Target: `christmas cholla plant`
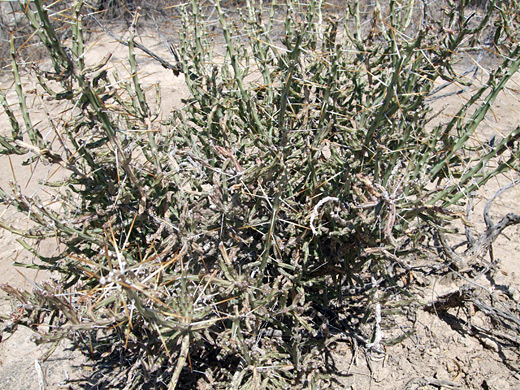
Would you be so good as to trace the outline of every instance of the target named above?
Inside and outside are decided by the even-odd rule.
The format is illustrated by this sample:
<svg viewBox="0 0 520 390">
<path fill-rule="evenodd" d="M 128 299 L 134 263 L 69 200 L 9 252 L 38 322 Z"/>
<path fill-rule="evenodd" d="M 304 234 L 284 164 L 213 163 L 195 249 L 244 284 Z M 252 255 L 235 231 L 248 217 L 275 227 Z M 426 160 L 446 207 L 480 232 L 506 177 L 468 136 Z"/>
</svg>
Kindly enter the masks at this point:
<svg viewBox="0 0 520 390">
<path fill-rule="evenodd" d="M 392 297 L 388 264 L 408 270 L 408 255 L 418 250 L 425 235 L 441 231 L 458 214 L 472 192 L 497 175 L 518 170 L 520 126 L 491 143 L 474 141 L 480 125 L 520 65 L 519 26 L 514 2 L 489 2 L 485 10 L 473 11 L 467 1 L 447 2 L 436 11 L 422 1 L 391 1 L 387 4 L 354 2 L 336 8 L 316 0 L 303 5 L 288 0 L 282 4 L 247 1 L 234 10 L 193 0 L 177 6 L 181 16 L 177 45 L 169 44 L 172 55 L 170 62 L 155 56 L 176 77 L 184 77 L 191 96 L 164 122 L 159 113 L 160 84 L 155 95 L 140 82 L 137 50 L 150 51 L 135 40 L 139 7 L 127 38 L 129 77 L 109 71 L 109 58 L 87 67 L 84 28 L 97 22 L 96 16 L 79 0 L 53 14 L 54 5 L 37 0 L 18 4 L 49 56 L 49 62 L 27 67 L 11 39 L 12 70 L 19 106 L 14 108 L 2 92 L 0 98 L 13 131 L 1 137 L 2 153 L 27 155 L 31 164 L 41 161 L 68 172 L 60 182 L 44 181 L 52 200 L 26 196 L 17 183 L 0 193 L 3 202 L 27 213 L 35 227 L 22 231 L 1 221 L 2 226 L 20 235 L 19 242 L 39 260 L 32 266 L 53 271 L 61 276 L 30 293 L 3 286 L 21 303 L 22 313 L 16 320 L 38 331 L 41 342 L 73 337 L 87 343 L 93 354 L 123 354 L 126 363 L 120 375 L 136 389 L 148 382 L 190 386 L 191 371 L 215 388 L 282 388 L 296 385 L 322 388 L 326 372 L 314 369 L 319 354 L 345 331 L 376 353 L 381 351 L 381 307 Z M 483 50 L 490 51 L 499 64 L 450 122 L 430 126 L 430 102 L 439 92 L 439 81 L 451 84 L 472 82 L 457 72 L 457 61 Z M 349 308 L 344 303 L 353 287 L 364 293 L 375 332 L 370 339 L 338 320 Z M 21 77 L 26 74 L 38 82 L 37 94 L 62 110 L 62 120 L 34 124 Z M 448 250 L 447 265 L 461 269 L 486 250 L 494 237 L 484 237 L 461 258 Z M 38 252 L 38 243 L 50 237 L 57 238 L 60 254 L 49 258 Z M 67 34 L 54 28 L 53 17 L 70 26 Z M 212 15 L 218 15 L 218 25 L 206 23 Z M 518 222 L 513 214 L 501 227 Z"/>
</svg>

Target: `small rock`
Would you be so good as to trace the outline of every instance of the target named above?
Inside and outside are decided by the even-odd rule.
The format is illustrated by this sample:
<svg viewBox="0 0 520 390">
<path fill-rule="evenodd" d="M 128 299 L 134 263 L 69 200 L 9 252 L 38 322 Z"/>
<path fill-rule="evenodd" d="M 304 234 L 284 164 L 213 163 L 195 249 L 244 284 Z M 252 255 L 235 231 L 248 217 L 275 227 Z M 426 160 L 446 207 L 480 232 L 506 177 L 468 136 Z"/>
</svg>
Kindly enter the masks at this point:
<svg viewBox="0 0 520 390">
<path fill-rule="evenodd" d="M 485 348 L 489 349 L 495 352 L 497 352 L 499 351 L 499 347 L 497 343 L 494 341 L 490 339 L 486 338 L 482 338 L 481 341 Z M 504 390 L 503 388 L 502 390 Z"/>
<path fill-rule="evenodd" d="M 520 302 L 520 290 L 514 287 L 510 287 L 511 295 L 512 295 L 512 299 L 516 302 Z"/>
</svg>

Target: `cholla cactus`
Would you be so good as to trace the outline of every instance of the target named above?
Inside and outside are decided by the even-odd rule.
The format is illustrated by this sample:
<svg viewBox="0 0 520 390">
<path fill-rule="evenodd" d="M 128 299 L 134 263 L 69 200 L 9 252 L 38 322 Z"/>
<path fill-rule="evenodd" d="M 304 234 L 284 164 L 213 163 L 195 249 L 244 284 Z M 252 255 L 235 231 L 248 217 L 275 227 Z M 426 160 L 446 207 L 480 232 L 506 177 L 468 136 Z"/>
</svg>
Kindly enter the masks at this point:
<svg viewBox="0 0 520 390">
<path fill-rule="evenodd" d="M 20 9 L 49 53 L 52 70 L 23 69 L 38 80 L 41 100 L 59 105 L 68 119 L 57 121 L 44 137 L 41 123 L 35 124 L 20 79 L 23 62 L 11 40 L 12 67 L 20 115 L 0 93 L 1 101 L 12 128 L 11 135 L 0 138 L 3 154 L 22 153 L 68 171 L 64 181 L 45 183 L 54 194 L 52 208 L 38 198 L 26 196 L 18 185 L 0 193 L 4 201 L 26 212 L 37 227 L 26 232 L 1 224 L 21 236 L 20 242 L 39 259 L 38 267 L 58 272 L 63 278 L 31 295 L 7 288 L 25 307 L 27 324 L 37 329 L 47 315 L 48 331 L 40 330 L 44 342 L 89 332 L 92 351 L 108 354 L 125 349 L 128 365 L 122 368 L 136 389 L 148 380 L 165 381 L 171 390 L 184 381 L 187 369 L 202 373 L 214 388 L 279 388 L 302 385 L 320 388 L 324 375 L 313 367 L 320 349 L 330 342 L 323 312 L 349 310 L 342 304 L 352 286 L 361 285 L 376 304 L 378 330 L 385 295 L 368 293 L 381 287 L 389 261 L 407 269 L 404 255 L 417 250 L 423 237 L 455 217 L 470 193 L 496 175 L 519 170 L 518 127 L 489 143 L 474 144 L 472 137 L 520 65 L 518 16 L 512 2 L 497 4 L 492 0 L 485 11 L 472 14 L 465 0 L 456 6 L 447 1 L 435 16 L 424 2 L 406 1 L 367 5 L 359 1 L 335 7 L 316 0 L 301 5 L 288 0 L 282 4 L 247 1 L 233 10 L 192 0 L 178 7 L 182 16 L 177 45 L 170 45 L 173 65 L 136 42 L 135 29 L 140 10 L 136 8 L 127 41 L 130 74 L 128 80 L 108 71 L 108 57 L 95 66 L 87 66 L 83 22 L 95 23 L 95 16 L 78 0 L 57 15 L 41 0 L 20 2 Z M 450 122 L 428 127 L 431 100 L 440 94 L 439 82 L 468 84 L 473 81 L 457 73 L 455 65 L 464 54 L 489 49 L 499 64 Z M 136 49 L 143 49 L 184 78 L 191 94 L 166 122 L 159 118 L 156 97 L 141 84 Z M 54 236 L 63 250 L 50 259 L 37 252 L 37 242 Z M 70 25 L 70 40 L 60 38 L 51 19 L 64 18 Z M 381 342 L 380 333 L 377 342 L 359 334 L 369 348 Z"/>
</svg>

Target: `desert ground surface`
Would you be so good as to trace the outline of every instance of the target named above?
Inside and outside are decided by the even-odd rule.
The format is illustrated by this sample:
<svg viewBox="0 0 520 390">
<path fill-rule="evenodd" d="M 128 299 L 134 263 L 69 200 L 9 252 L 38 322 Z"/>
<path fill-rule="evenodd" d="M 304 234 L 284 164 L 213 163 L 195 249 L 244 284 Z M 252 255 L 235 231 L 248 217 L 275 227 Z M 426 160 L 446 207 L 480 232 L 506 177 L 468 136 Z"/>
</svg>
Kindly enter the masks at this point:
<svg viewBox="0 0 520 390">
<path fill-rule="evenodd" d="M 387 346 L 384 358 L 371 356 L 348 340 L 335 342 L 329 355 L 323 357 L 322 366 L 331 372 L 330 389 L 481 389 L 506 390 L 520 389 L 520 323 L 514 323 L 520 313 L 520 224 L 506 229 L 493 245 L 494 263 L 488 272 L 475 278 L 449 273 L 426 273 L 427 266 L 441 263 L 433 251 L 422 271 L 419 266 L 410 273 L 410 290 L 417 296 L 407 309 L 394 314 L 385 314 L 383 322 L 383 341 L 396 333 L 411 332 L 399 343 Z M 0 390 L 37 389 L 96 389 L 96 372 L 101 362 L 92 361 L 69 342 L 62 342 L 48 359 L 44 359 L 51 345 L 35 345 L 33 332 L 23 327 L 11 328 L 8 320 L 0 324 Z M 29 264 L 36 260 L 18 244 L 16 235 L 0 229 L 0 283 L 29 291 L 51 276 L 28 268 L 13 267 L 14 262 Z M 148 86 L 160 81 L 162 93 L 162 115 L 166 118 L 172 109 L 182 107 L 181 99 L 188 94 L 181 75 L 177 77 L 141 52 L 138 59 L 143 78 Z M 510 89 L 501 95 L 492 113 L 479 133 L 481 137 L 504 134 L 516 127 L 520 116 L 520 75 L 516 75 Z M 20 166 L 24 158 L 0 156 L 0 187 L 9 189 L 9 181 L 16 179 L 26 193 L 46 196 L 38 180 L 55 173 L 44 165 Z M 505 321 L 471 302 L 461 307 L 427 310 L 429 304 L 450 293 L 458 291 L 463 285 L 471 285 L 481 302 L 509 314 L 513 320 Z M 101 33 L 89 39 L 90 46 L 87 58 L 94 63 L 100 60 L 108 53 L 113 53 L 111 64 L 119 69 L 126 67 L 127 48 Z M 476 233 L 482 233 L 485 227 L 481 212 L 485 203 L 497 190 L 516 177 L 500 177 L 479 190 L 475 199 L 475 212 L 471 221 Z M 507 213 L 520 213 L 520 184 L 498 198 L 491 212 L 492 219 L 498 220 Z M 435 112 L 443 110 L 435 120 L 446 121 L 467 98 L 471 90 L 431 102 Z M 167 58 L 168 51 L 153 29 L 140 32 L 139 38 L 149 49 Z M 0 205 L 1 219 L 20 229 L 29 225 L 27 218 L 6 205 Z M 11 102 L 15 100 L 11 77 L 6 69 L 0 76 L 0 85 Z M 6 315 L 16 314 L 17 306 L 1 292 L 0 313 Z M 57 114 L 45 110 L 35 96 L 31 101 L 36 119 Z M 4 113 L 0 114 L 1 132 L 8 132 L 8 122 Z M 477 83 L 486 81 L 485 63 L 477 74 Z M 42 250 L 50 254 L 56 250 L 54 242 L 47 242 Z M 453 245 L 462 240 L 462 227 L 459 235 L 450 235 Z M 126 29 L 111 26 L 117 36 L 124 36 Z M 36 87 L 25 77 L 24 88 L 30 90 Z"/>
</svg>

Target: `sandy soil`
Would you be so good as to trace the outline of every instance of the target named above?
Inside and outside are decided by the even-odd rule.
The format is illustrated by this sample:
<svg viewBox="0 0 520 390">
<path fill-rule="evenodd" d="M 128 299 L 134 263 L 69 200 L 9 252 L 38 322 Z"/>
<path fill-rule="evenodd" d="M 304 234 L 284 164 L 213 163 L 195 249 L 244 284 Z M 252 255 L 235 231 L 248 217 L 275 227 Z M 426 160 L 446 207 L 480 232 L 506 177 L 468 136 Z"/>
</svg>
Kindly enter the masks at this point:
<svg viewBox="0 0 520 390">
<path fill-rule="evenodd" d="M 413 330 L 412 334 L 396 345 L 386 347 L 386 356 L 378 358 L 348 342 L 336 342 L 329 361 L 329 369 L 334 375 L 329 387 L 336 389 L 423 389 L 444 388 L 505 390 L 520 389 L 520 366 L 518 351 L 518 326 L 516 334 L 470 302 L 460 307 L 427 311 L 427 305 L 469 283 L 481 301 L 518 316 L 520 297 L 520 224 L 506 230 L 493 247 L 497 265 L 491 272 L 471 281 L 456 275 L 429 275 L 419 269 L 410 272 L 411 287 L 418 298 L 408 308 L 397 314 L 385 314 L 383 320 L 383 341 L 407 330 Z M 8 320 L 1 325 L 0 362 L 0 390 L 78 388 L 93 388 L 77 380 L 91 375 L 92 363 L 69 343 L 62 343 L 48 360 L 41 360 L 49 349 L 49 345 L 35 346 L 32 331 L 23 328 L 11 329 Z M 5 230 L 0 230 L 0 282 L 22 289 L 30 289 L 49 276 L 30 269 L 13 267 L 13 261 L 30 264 L 33 257 L 21 248 L 14 235 Z M 145 55 L 138 57 L 147 85 L 161 80 L 162 96 L 162 112 L 165 119 L 173 108 L 181 107 L 181 99 L 187 95 L 182 77 L 176 77 Z M 478 136 L 488 140 L 493 133 L 499 136 L 517 126 L 520 109 L 520 77 L 516 77 L 513 88 L 500 96 L 498 103 Z M 21 158 L 0 156 L 0 187 L 7 188 L 14 174 L 26 193 L 43 195 L 38 180 L 53 173 L 48 166 L 20 167 Z M 94 63 L 109 53 L 113 53 L 111 64 L 120 71 L 126 67 L 127 48 L 104 36 L 91 41 L 96 43 L 89 50 L 88 59 Z M 510 178 L 502 177 L 480 189 L 475 199 L 476 211 L 472 220 L 475 231 L 482 234 L 484 227 L 481 212 L 486 201 Z M 520 213 L 520 186 L 516 186 L 498 199 L 491 213 L 495 221 L 508 212 Z M 471 91 L 434 102 L 435 111 L 445 106 L 438 120 L 446 122 Z M 18 227 L 28 226 L 27 219 L 11 208 L 0 205 L 1 218 Z M 154 31 L 140 36 L 151 50 L 167 57 L 168 53 Z M 5 314 L 17 308 L 1 294 L 0 314 Z M 507 333 L 511 342 L 492 333 L 476 332 L 472 326 Z M 35 119 L 55 114 L 44 112 L 34 99 Z M 12 81 L 5 74 L 0 80 L 2 89 L 9 90 Z M 56 248 L 51 241 L 43 250 L 51 254 Z M 450 238 L 453 243 L 462 240 L 462 236 L 455 235 Z M 25 80 L 24 89 L 34 89 L 29 80 Z M 15 96 L 11 88 L 7 97 L 14 102 Z M 6 124 L 6 117 L 1 113 L 0 123 Z M 433 263 L 440 261 L 432 258 Z"/>
</svg>

